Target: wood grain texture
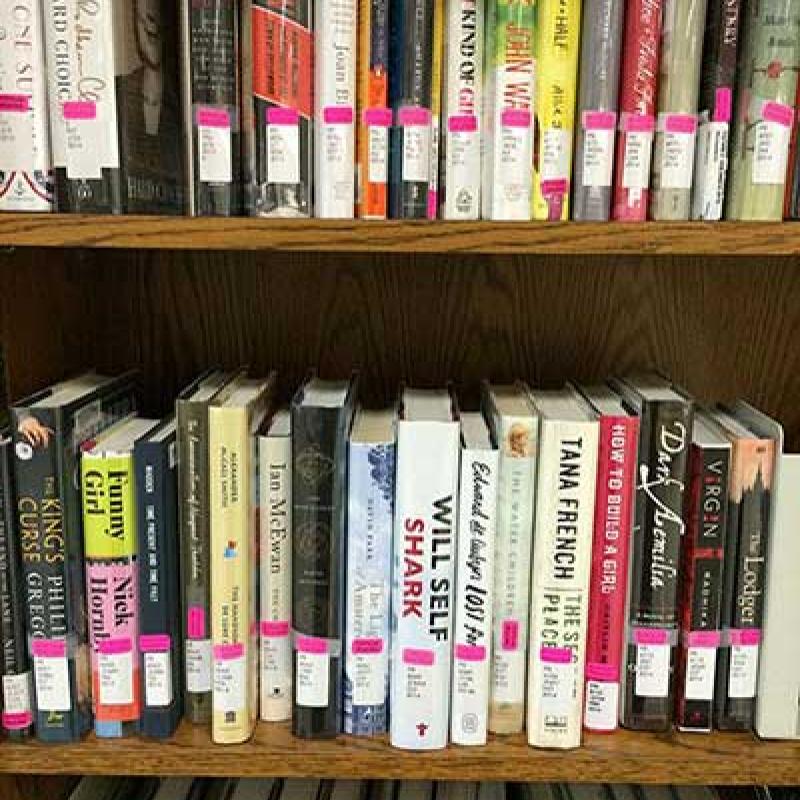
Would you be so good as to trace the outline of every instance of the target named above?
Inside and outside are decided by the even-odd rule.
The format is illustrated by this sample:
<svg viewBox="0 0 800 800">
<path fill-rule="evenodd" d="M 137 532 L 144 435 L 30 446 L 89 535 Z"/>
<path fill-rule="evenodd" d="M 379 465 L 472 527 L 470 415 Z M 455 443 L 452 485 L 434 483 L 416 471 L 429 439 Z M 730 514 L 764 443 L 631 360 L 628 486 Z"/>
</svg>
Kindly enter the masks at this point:
<svg viewBox="0 0 800 800">
<path fill-rule="evenodd" d="M 800 225 L 796 223 L 573 223 L 421 222 L 399 221 L 371 222 L 344 220 L 294 220 L 239 218 L 195 218 L 17 214 L 0 214 L 0 246 L 168 249 L 189 250 L 341 252 L 527 254 L 577 254 L 790 255 L 800 254 Z"/>
</svg>

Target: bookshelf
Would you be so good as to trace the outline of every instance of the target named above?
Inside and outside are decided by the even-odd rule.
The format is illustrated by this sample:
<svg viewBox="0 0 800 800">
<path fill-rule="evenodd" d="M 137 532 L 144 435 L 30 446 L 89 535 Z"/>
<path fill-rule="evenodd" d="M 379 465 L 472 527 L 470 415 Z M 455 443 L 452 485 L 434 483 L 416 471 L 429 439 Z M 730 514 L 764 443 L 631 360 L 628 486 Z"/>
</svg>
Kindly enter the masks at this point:
<svg viewBox="0 0 800 800">
<path fill-rule="evenodd" d="M 540 387 L 557 386 L 567 377 L 587 381 L 652 366 L 670 374 L 704 402 L 745 397 L 785 423 L 788 448 L 800 449 L 800 224 L 429 224 L 7 215 L 0 217 L 0 331 L 4 340 L 13 397 L 90 365 L 109 372 L 137 366 L 141 374 L 145 412 L 160 414 L 179 388 L 206 366 L 249 364 L 254 374 L 277 368 L 286 394 L 314 364 L 325 377 L 341 377 L 357 367 L 367 402 L 388 401 L 401 379 L 424 386 L 454 380 L 468 406 L 481 379 L 523 378 Z M 485 749 L 454 748 L 426 755 L 392 750 L 384 740 L 299 742 L 284 727 L 261 725 L 252 743 L 234 747 L 212 746 L 207 732 L 184 726 L 174 741 L 161 744 L 134 739 L 56 747 L 0 743 L 0 800 L 33 796 L 41 785 L 55 798 L 69 787 L 68 776 L 88 773 L 278 775 L 718 783 L 800 783 L 800 744 L 757 742 L 751 735 L 658 735 L 631 733 L 588 737 L 584 749 L 567 753 L 530 750 L 521 737 L 493 740 Z"/>
</svg>

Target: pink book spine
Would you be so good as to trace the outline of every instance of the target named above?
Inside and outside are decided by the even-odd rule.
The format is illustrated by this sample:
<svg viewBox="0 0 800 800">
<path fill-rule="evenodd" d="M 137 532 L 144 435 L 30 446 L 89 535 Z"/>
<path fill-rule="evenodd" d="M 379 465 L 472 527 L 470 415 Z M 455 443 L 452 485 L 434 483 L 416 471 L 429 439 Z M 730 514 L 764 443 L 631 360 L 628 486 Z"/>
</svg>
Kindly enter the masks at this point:
<svg viewBox="0 0 800 800">
<path fill-rule="evenodd" d="M 614 196 L 612 213 L 613 219 L 627 221 L 645 221 L 647 215 L 653 135 L 655 124 L 663 0 L 629 0 L 626 10 L 626 20 L 623 47 L 618 123 L 620 134 L 617 138 L 615 166 Z"/>
<path fill-rule="evenodd" d="M 633 512 L 639 419 L 633 416 L 601 416 L 600 422 L 595 519 L 593 539 L 586 661 L 586 681 L 584 723 L 585 729 L 600 732 L 611 732 L 617 728 L 628 572 L 629 549 Z"/>
</svg>

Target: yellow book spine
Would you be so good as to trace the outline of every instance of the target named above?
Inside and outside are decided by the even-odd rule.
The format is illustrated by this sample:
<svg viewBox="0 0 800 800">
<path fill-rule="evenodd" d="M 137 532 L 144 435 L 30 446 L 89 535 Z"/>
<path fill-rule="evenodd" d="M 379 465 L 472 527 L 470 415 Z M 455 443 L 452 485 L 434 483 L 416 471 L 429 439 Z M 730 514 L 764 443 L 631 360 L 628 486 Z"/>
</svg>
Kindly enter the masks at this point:
<svg viewBox="0 0 800 800">
<path fill-rule="evenodd" d="M 427 210 L 427 218 L 431 220 L 437 219 L 439 202 L 439 174 L 442 98 L 442 82 L 444 46 L 445 0 L 434 0 L 434 11 L 432 40 L 433 52 L 431 77 L 432 81 L 431 90 L 431 154 L 429 188 Z"/>
<path fill-rule="evenodd" d="M 536 87 L 535 102 L 537 125 L 537 144 L 534 162 L 534 183 L 532 201 L 532 214 L 534 219 L 555 221 L 569 219 L 569 197 L 571 186 L 573 138 L 576 99 L 581 0 L 539 0 L 537 9 L 536 42 Z"/>
</svg>

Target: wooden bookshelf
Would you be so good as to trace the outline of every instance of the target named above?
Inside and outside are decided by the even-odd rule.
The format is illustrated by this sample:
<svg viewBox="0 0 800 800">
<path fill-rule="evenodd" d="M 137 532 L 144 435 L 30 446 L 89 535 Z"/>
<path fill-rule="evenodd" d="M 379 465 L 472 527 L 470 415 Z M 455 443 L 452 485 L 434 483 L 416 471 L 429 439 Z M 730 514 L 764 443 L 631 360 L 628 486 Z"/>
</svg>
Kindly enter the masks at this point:
<svg viewBox="0 0 800 800">
<path fill-rule="evenodd" d="M 212 745 L 207 729 L 183 725 L 175 739 L 161 742 L 133 738 L 101 741 L 92 738 L 77 745 L 53 746 L 34 743 L 0 745 L 0 772 L 4 773 L 241 776 L 422 779 L 611 782 L 701 784 L 800 784 L 800 744 L 759 742 L 748 734 L 680 734 L 660 735 L 622 731 L 612 735 L 587 736 L 584 747 L 573 751 L 533 750 L 521 736 L 495 738 L 485 747 L 469 748 L 451 746 L 444 750 L 425 753 L 403 751 L 391 748 L 384 739 L 359 739 L 351 737 L 310 741 L 294 739 L 287 725 L 261 724 L 252 742 L 236 746 Z"/>
</svg>

